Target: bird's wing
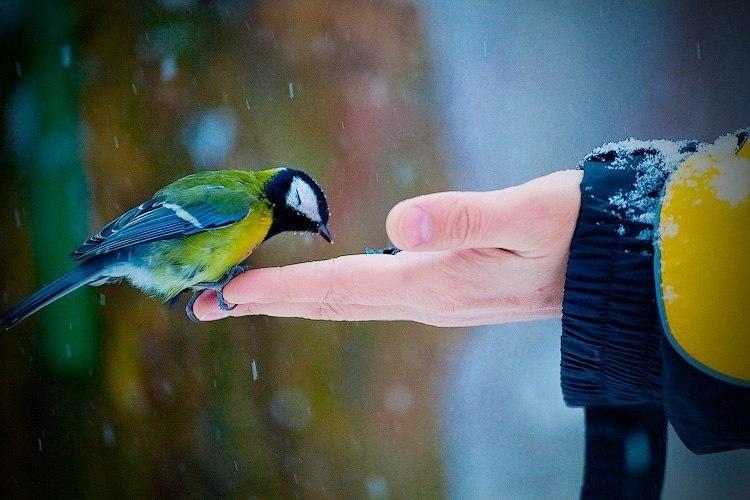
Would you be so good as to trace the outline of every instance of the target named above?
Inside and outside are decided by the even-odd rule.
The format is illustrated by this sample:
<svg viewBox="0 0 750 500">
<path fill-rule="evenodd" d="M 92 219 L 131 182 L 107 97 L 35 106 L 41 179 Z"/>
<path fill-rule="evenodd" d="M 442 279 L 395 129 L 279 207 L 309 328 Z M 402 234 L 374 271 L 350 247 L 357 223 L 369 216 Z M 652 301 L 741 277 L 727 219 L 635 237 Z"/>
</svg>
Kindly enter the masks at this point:
<svg viewBox="0 0 750 500">
<path fill-rule="evenodd" d="M 70 255 L 75 260 L 80 260 L 150 242 L 179 238 L 226 226 L 241 220 L 249 213 L 253 199 L 246 191 L 223 186 L 201 186 L 187 189 L 195 193 L 182 192 L 177 196 L 158 194 L 150 200 L 126 212 L 108 224 Z"/>
</svg>

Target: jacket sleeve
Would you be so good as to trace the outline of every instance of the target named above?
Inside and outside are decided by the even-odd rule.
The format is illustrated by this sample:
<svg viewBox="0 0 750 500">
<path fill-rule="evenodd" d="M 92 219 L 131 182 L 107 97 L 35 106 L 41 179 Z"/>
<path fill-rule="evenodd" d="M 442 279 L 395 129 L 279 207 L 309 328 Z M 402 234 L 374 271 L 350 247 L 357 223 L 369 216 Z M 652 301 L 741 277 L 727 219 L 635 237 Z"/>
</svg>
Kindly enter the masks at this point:
<svg viewBox="0 0 750 500">
<path fill-rule="evenodd" d="M 660 208 L 655 260 L 656 291 L 662 329 L 662 379 L 664 408 L 674 429 L 688 448 L 699 454 L 750 447 L 750 292 L 750 147 L 746 130 L 722 137 L 683 162 L 667 182 Z"/>
<path fill-rule="evenodd" d="M 651 407 L 660 412 L 664 411 L 687 446 L 698 453 L 749 446 L 748 433 L 741 424 L 750 418 L 748 388 L 730 382 L 696 366 L 678 350 L 665 332 L 669 324 L 663 320 L 665 295 L 662 291 L 661 275 L 655 271 L 655 254 L 661 259 L 658 232 L 665 189 L 669 179 L 690 160 L 706 152 L 713 154 L 712 147 L 697 142 L 643 141 L 632 140 L 603 146 L 582 161 L 581 208 L 570 251 L 563 302 L 561 378 L 565 402 L 572 406 L 624 408 Z M 689 245 L 671 253 L 676 262 L 692 252 Z M 716 402 L 730 395 L 734 403 L 720 405 L 725 410 L 716 413 Z M 694 305 L 722 310 L 722 305 L 706 302 Z M 728 222 L 720 218 L 711 222 L 718 230 Z M 714 332 L 701 330 L 694 335 L 710 338 Z M 668 289 L 665 298 L 672 300 L 676 291 Z M 667 224 L 666 232 L 674 231 L 674 225 Z M 700 265 L 690 271 L 700 275 Z M 732 136 L 736 144 L 742 133 Z"/>
</svg>

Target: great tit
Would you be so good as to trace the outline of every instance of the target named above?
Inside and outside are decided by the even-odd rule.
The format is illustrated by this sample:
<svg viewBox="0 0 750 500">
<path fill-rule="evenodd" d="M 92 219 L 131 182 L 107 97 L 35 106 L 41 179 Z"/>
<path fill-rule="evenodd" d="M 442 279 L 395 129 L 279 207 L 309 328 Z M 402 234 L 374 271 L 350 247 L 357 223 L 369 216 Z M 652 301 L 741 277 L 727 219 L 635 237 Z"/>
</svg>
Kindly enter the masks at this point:
<svg viewBox="0 0 750 500">
<path fill-rule="evenodd" d="M 260 171 L 227 170 L 223 171 L 205 171 L 184 177 L 161 189 L 149 200 L 126 212 L 100 230 L 70 255 L 81 265 L 24 299 L 0 318 L 0 324 L 7 329 L 49 304 L 84 285 L 96 286 L 125 280 L 149 295 L 167 302 L 174 301 L 184 291 L 194 291 L 186 307 L 187 315 L 195 321 L 192 306 L 203 289 L 215 290 L 220 308 L 228 311 L 234 307 L 224 300 L 222 289 L 229 280 L 247 268 L 240 265 L 260 244 L 279 233 L 289 231 L 317 233 L 327 241 L 333 243 L 328 226 L 329 210 L 326 198 L 318 183 L 305 172 L 289 168 L 277 168 Z"/>
</svg>

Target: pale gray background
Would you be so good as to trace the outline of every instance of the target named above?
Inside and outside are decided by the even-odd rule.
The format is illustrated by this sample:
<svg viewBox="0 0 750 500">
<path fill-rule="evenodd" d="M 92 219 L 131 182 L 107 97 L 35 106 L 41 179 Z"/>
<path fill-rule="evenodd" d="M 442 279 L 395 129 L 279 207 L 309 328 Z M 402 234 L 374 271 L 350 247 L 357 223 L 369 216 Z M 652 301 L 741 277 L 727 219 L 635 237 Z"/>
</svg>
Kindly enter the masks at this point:
<svg viewBox="0 0 750 500">
<path fill-rule="evenodd" d="M 423 0 L 423 17 L 435 70 L 434 85 L 443 115 L 444 147 L 459 189 L 490 189 L 517 183 L 554 170 L 573 167 L 581 157 L 602 143 L 629 138 L 708 139 L 750 125 L 750 13 L 749 2 L 552 2 Z M 572 498 L 578 495 L 583 465 L 583 434 L 582 411 L 564 407 L 559 387 L 559 320 L 478 329 L 454 357 L 444 391 L 444 449 L 447 489 L 454 498 Z M 750 489 L 750 451 L 701 456 L 691 455 L 671 432 L 663 498 L 746 498 Z"/>
</svg>

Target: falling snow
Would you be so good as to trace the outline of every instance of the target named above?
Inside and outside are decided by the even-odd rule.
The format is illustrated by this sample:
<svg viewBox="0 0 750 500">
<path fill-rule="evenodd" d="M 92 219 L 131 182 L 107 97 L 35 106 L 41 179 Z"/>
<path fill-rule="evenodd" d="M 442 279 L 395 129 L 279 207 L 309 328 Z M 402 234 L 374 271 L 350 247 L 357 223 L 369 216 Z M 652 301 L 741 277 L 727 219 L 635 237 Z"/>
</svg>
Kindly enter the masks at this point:
<svg viewBox="0 0 750 500">
<path fill-rule="evenodd" d="M 388 498 L 389 489 L 386 480 L 382 476 L 378 475 L 372 475 L 367 478 L 367 484 L 366 482 L 368 497 L 373 500 Z"/>
<path fill-rule="evenodd" d="M 112 425 L 108 423 L 104 423 L 102 426 L 102 438 L 106 446 L 111 447 L 116 444 L 116 436 L 115 431 Z"/>
<path fill-rule="evenodd" d="M 162 59 L 160 66 L 160 75 L 162 82 L 167 82 L 172 81 L 175 77 L 177 73 L 177 64 L 176 60 L 173 56 L 169 56 Z"/>
<path fill-rule="evenodd" d="M 62 67 L 67 68 L 71 67 L 72 63 L 72 48 L 68 43 L 60 47 L 60 63 Z"/>
</svg>

